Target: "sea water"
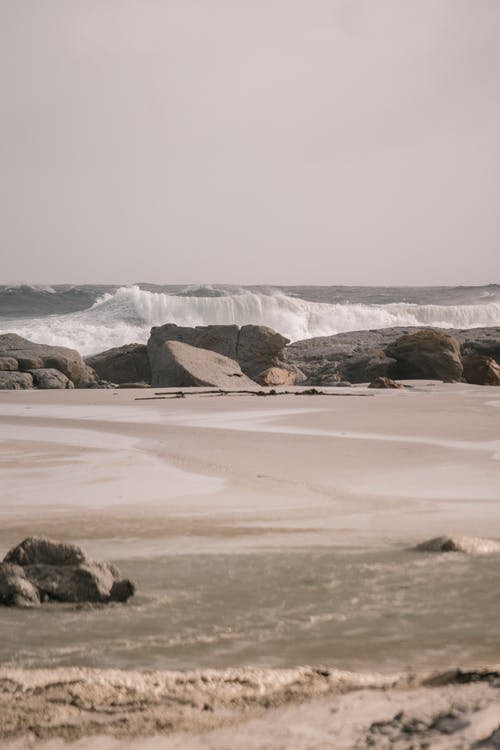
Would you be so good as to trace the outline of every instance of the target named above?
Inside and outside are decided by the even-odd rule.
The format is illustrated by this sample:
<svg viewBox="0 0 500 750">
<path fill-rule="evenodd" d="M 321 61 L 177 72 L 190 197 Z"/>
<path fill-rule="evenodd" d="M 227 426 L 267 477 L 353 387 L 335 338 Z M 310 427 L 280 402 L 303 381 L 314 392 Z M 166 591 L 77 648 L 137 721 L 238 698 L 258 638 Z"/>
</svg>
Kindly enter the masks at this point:
<svg viewBox="0 0 500 750">
<path fill-rule="evenodd" d="M 475 287 L 293 287 L 167 286 L 137 284 L 132 286 L 104 285 L 37 287 L 28 286 L 0 287 L 0 333 L 12 332 L 36 342 L 68 346 L 85 355 L 133 342 L 146 343 L 152 326 L 170 323 L 186 326 L 214 324 L 253 324 L 270 326 L 293 341 L 354 330 L 421 325 L 448 328 L 468 328 L 500 325 L 500 285 Z"/>
</svg>

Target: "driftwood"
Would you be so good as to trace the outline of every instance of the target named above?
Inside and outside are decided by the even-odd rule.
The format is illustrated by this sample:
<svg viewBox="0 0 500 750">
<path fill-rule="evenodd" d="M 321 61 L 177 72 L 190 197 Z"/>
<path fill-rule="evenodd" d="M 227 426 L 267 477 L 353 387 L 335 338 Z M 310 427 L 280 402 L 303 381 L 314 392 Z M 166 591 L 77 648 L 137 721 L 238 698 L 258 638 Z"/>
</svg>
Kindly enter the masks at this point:
<svg viewBox="0 0 500 750">
<path fill-rule="evenodd" d="M 319 395 L 324 396 L 347 397 L 355 396 L 358 397 L 370 397 L 375 394 L 361 393 L 346 393 L 328 392 L 312 388 L 300 391 L 276 391 L 275 389 L 265 390 L 229 390 L 215 389 L 191 392 L 193 391 L 177 391 L 173 393 L 159 392 L 155 392 L 155 395 L 150 397 L 137 397 L 133 400 L 155 400 L 185 398 L 187 395 L 218 396 L 247 395 L 263 397 L 272 396 L 292 395 L 299 396 L 315 396 Z"/>
</svg>

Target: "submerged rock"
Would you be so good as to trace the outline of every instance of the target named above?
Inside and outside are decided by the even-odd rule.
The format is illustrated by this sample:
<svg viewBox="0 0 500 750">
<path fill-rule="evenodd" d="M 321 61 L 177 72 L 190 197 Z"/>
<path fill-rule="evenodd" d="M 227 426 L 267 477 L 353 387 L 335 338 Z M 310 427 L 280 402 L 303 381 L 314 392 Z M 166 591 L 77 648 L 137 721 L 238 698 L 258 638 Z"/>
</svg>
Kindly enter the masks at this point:
<svg viewBox="0 0 500 750">
<path fill-rule="evenodd" d="M 29 537 L 9 551 L 0 565 L 0 603 L 9 606 L 37 606 L 41 601 L 106 603 L 127 601 L 135 592 L 135 586 L 130 580 L 122 578 L 116 567 L 108 563 L 98 562 L 89 558 L 81 548 L 75 545 L 54 542 L 45 538 Z"/>
<path fill-rule="evenodd" d="M 500 541 L 477 537 L 457 536 L 438 536 L 417 545 L 415 549 L 419 551 L 442 552 L 458 552 L 470 555 L 500 553 Z"/>
</svg>

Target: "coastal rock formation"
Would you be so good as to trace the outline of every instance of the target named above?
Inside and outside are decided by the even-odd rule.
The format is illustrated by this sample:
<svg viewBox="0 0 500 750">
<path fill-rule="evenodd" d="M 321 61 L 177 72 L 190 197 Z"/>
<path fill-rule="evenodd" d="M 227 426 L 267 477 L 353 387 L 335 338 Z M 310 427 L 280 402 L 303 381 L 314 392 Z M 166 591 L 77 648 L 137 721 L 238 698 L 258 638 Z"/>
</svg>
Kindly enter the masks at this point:
<svg viewBox="0 0 500 750">
<path fill-rule="evenodd" d="M 211 386 L 225 389 L 235 389 L 253 387 L 257 384 L 248 378 L 242 371 L 238 363 L 231 359 L 218 353 L 179 342 L 167 340 L 163 344 L 154 346 L 150 353 L 152 372 L 152 386 L 169 387 Z"/>
<path fill-rule="evenodd" d="M 134 343 L 111 349 L 86 357 L 85 361 L 97 374 L 102 379 L 116 384 L 137 383 L 145 383 L 150 384 L 152 379 L 151 370 L 147 349 L 144 344 Z"/>
<path fill-rule="evenodd" d="M 74 388 L 73 382 L 65 375 L 60 371 L 54 368 L 42 368 L 29 371 L 32 376 L 34 387 L 42 389 L 70 389 Z"/>
<path fill-rule="evenodd" d="M 466 554 L 472 555 L 500 553 L 500 541 L 476 537 L 458 536 L 438 536 L 417 545 L 415 549 L 419 551 L 442 552 L 460 552 Z"/>
<path fill-rule="evenodd" d="M 378 377 L 371 381 L 368 387 L 372 389 L 399 389 L 404 388 L 404 385 L 390 378 L 386 377 Z"/>
<path fill-rule="evenodd" d="M 116 567 L 110 564 L 95 561 L 87 557 L 84 551 L 75 545 L 54 542 L 43 538 L 29 537 L 10 550 L 0 564 L 0 604 L 11 606 L 36 606 L 45 601 L 102 603 L 117 602 L 124 602 L 134 594 L 135 588 L 133 583 L 127 579 L 122 579 Z"/>
<path fill-rule="evenodd" d="M 492 357 L 481 355 L 475 355 L 464 358 L 463 362 L 463 372 L 464 378 L 467 382 L 472 384 L 500 386 L 500 366 Z"/>
<path fill-rule="evenodd" d="M 452 336 L 436 330 L 423 330 L 403 335 L 385 349 L 386 354 L 397 361 L 391 370 L 392 377 L 404 379 L 439 379 L 445 381 L 459 381 L 462 376 L 463 368 L 460 356 L 460 348 L 457 340 Z"/>
<path fill-rule="evenodd" d="M 157 351 L 167 341 L 178 341 L 199 348 L 215 352 L 238 362 L 243 372 L 253 379 L 260 373 L 269 368 L 282 366 L 285 358 L 284 350 L 289 340 L 272 329 L 265 326 L 245 325 L 241 329 L 235 325 L 215 325 L 192 327 L 181 327 L 171 323 L 158 327 L 152 327 L 147 347 L 151 365 L 154 371 L 153 362 L 156 358 Z"/>
<path fill-rule="evenodd" d="M 79 353 L 75 350 L 64 347 L 37 344 L 12 333 L 0 335 L 0 357 L 16 360 L 21 371 L 28 371 L 42 369 L 55 369 L 62 373 L 77 387 L 88 387 L 96 384 L 96 376 L 92 369 L 86 365 Z"/>
<path fill-rule="evenodd" d="M 22 372 L 12 371 L 0 371 L 0 390 L 18 390 L 31 389 L 33 386 L 33 379 L 31 374 Z"/>
<path fill-rule="evenodd" d="M 295 342 L 286 348 L 286 361 L 300 368 L 306 375 L 308 384 L 315 385 L 335 384 L 337 380 L 348 380 L 353 383 L 368 382 L 377 376 L 402 377 L 397 370 L 396 361 L 390 353 L 389 346 L 404 335 L 429 330 L 453 336 L 460 345 L 460 356 L 464 358 L 473 354 L 479 354 L 492 357 L 500 365 L 500 327 L 469 329 L 431 329 L 419 327 L 395 327 L 391 328 L 348 332 L 329 336 L 318 337 Z M 455 364 L 453 370 L 457 376 L 460 368 Z M 418 377 L 410 374 L 409 378 Z"/>
</svg>

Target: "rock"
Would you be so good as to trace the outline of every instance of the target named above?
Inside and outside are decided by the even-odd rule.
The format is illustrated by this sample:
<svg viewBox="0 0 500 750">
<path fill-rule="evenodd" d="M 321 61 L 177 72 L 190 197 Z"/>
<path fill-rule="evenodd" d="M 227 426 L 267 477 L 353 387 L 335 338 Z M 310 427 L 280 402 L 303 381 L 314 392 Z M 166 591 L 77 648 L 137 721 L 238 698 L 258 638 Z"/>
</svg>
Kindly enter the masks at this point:
<svg viewBox="0 0 500 750">
<path fill-rule="evenodd" d="M 74 384 L 68 377 L 58 370 L 51 368 L 44 368 L 32 370 L 30 372 L 33 378 L 33 386 L 40 389 L 70 389 L 74 388 Z"/>
<path fill-rule="evenodd" d="M 474 355 L 465 358 L 463 361 L 463 374 L 465 381 L 471 384 L 500 386 L 500 365 L 491 357 L 479 355 Z"/>
<path fill-rule="evenodd" d="M 243 374 L 238 363 L 220 354 L 204 349 L 198 348 L 176 341 L 166 341 L 160 346 L 155 345 L 150 354 L 153 386 L 167 387 L 211 386 L 226 389 L 234 389 L 255 387 L 256 383 Z"/>
<path fill-rule="evenodd" d="M 352 383 L 365 383 L 380 377 L 386 379 L 396 363 L 393 358 L 387 357 L 382 349 L 374 349 L 365 354 L 356 355 L 345 358 L 338 369 L 340 378 L 348 381 Z"/>
<path fill-rule="evenodd" d="M 107 563 L 97 562 L 88 558 L 82 549 L 74 545 L 53 542 L 45 538 L 29 537 L 20 544 L 10 550 L 0 565 L 0 603 L 15 606 L 34 606 L 42 601 L 108 603 L 114 601 L 124 602 L 135 593 L 134 583 L 126 579 L 122 579 L 116 567 Z"/>
<path fill-rule="evenodd" d="M 31 389 L 33 386 L 33 379 L 30 373 L 26 373 L 9 371 L 0 371 L 0 389 L 14 390 Z"/>
<path fill-rule="evenodd" d="M 298 376 L 297 373 L 287 369 L 279 367 L 270 367 L 258 374 L 255 379 L 258 384 L 265 386 L 294 385 L 298 382 L 302 382 L 304 378 L 302 376 L 302 380 L 298 380 Z"/>
<path fill-rule="evenodd" d="M 15 334 L 7 333 L 0 336 L 0 357 L 13 357 L 18 360 L 21 369 L 32 369 L 53 368 L 60 371 L 70 379 L 76 387 L 86 387 L 96 381 L 96 376 L 92 369 L 87 366 L 78 352 L 68 348 L 34 343 Z"/>
<path fill-rule="evenodd" d="M 215 352 L 238 362 L 244 373 L 253 379 L 261 372 L 271 367 L 284 366 L 285 347 L 289 340 L 266 326 L 245 325 L 240 329 L 235 325 L 216 325 L 193 327 L 181 327 L 174 324 L 166 324 L 151 329 L 151 334 L 147 346 L 148 353 L 152 368 L 157 351 L 165 341 L 178 341 L 199 348 Z"/>
<path fill-rule="evenodd" d="M 23 568 L 17 565 L 0 562 L 0 604 L 8 606 L 26 607 L 37 606 L 40 604 L 40 597 L 38 592 L 34 585 L 26 578 Z"/>
<path fill-rule="evenodd" d="M 371 381 L 368 387 L 372 389 L 399 389 L 404 388 L 404 385 L 390 378 L 386 377 L 378 377 Z"/>
<path fill-rule="evenodd" d="M 85 358 L 86 363 L 95 371 L 100 378 L 117 384 L 136 383 L 151 384 L 151 368 L 146 345 L 134 343 L 120 347 L 107 350 Z"/>
<path fill-rule="evenodd" d="M 470 555 L 500 553 L 500 542 L 493 540 L 476 537 L 458 536 L 438 536 L 417 545 L 415 549 L 419 551 L 442 552 L 459 552 Z"/>
<path fill-rule="evenodd" d="M 237 341 L 236 354 L 235 358 L 239 363 L 243 371 L 248 375 L 253 378 L 259 373 L 267 369 L 281 366 L 284 356 L 284 349 L 290 340 L 266 326 L 245 325 L 241 328 Z"/>
<path fill-rule="evenodd" d="M 15 358 L 11 357 L 0 357 L 0 371 L 16 371 L 19 369 L 18 362 Z"/>
<path fill-rule="evenodd" d="M 35 369 L 44 369 L 44 360 L 40 357 L 29 357 L 19 356 L 18 359 L 19 370 L 24 372 L 28 372 Z"/>
<path fill-rule="evenodd" d="M 391 370 L 391 376 L 400 379 L 437 379 L 445 381 L 459 381 L 462 377 L 463 368 L 460 356 L 460 349 L 458 341 L 452 336 L 432 329 L 427 329 L 404 335 L 385 348 L 386 355 L 395 359 L 396 363 Z"/>
</svg>

